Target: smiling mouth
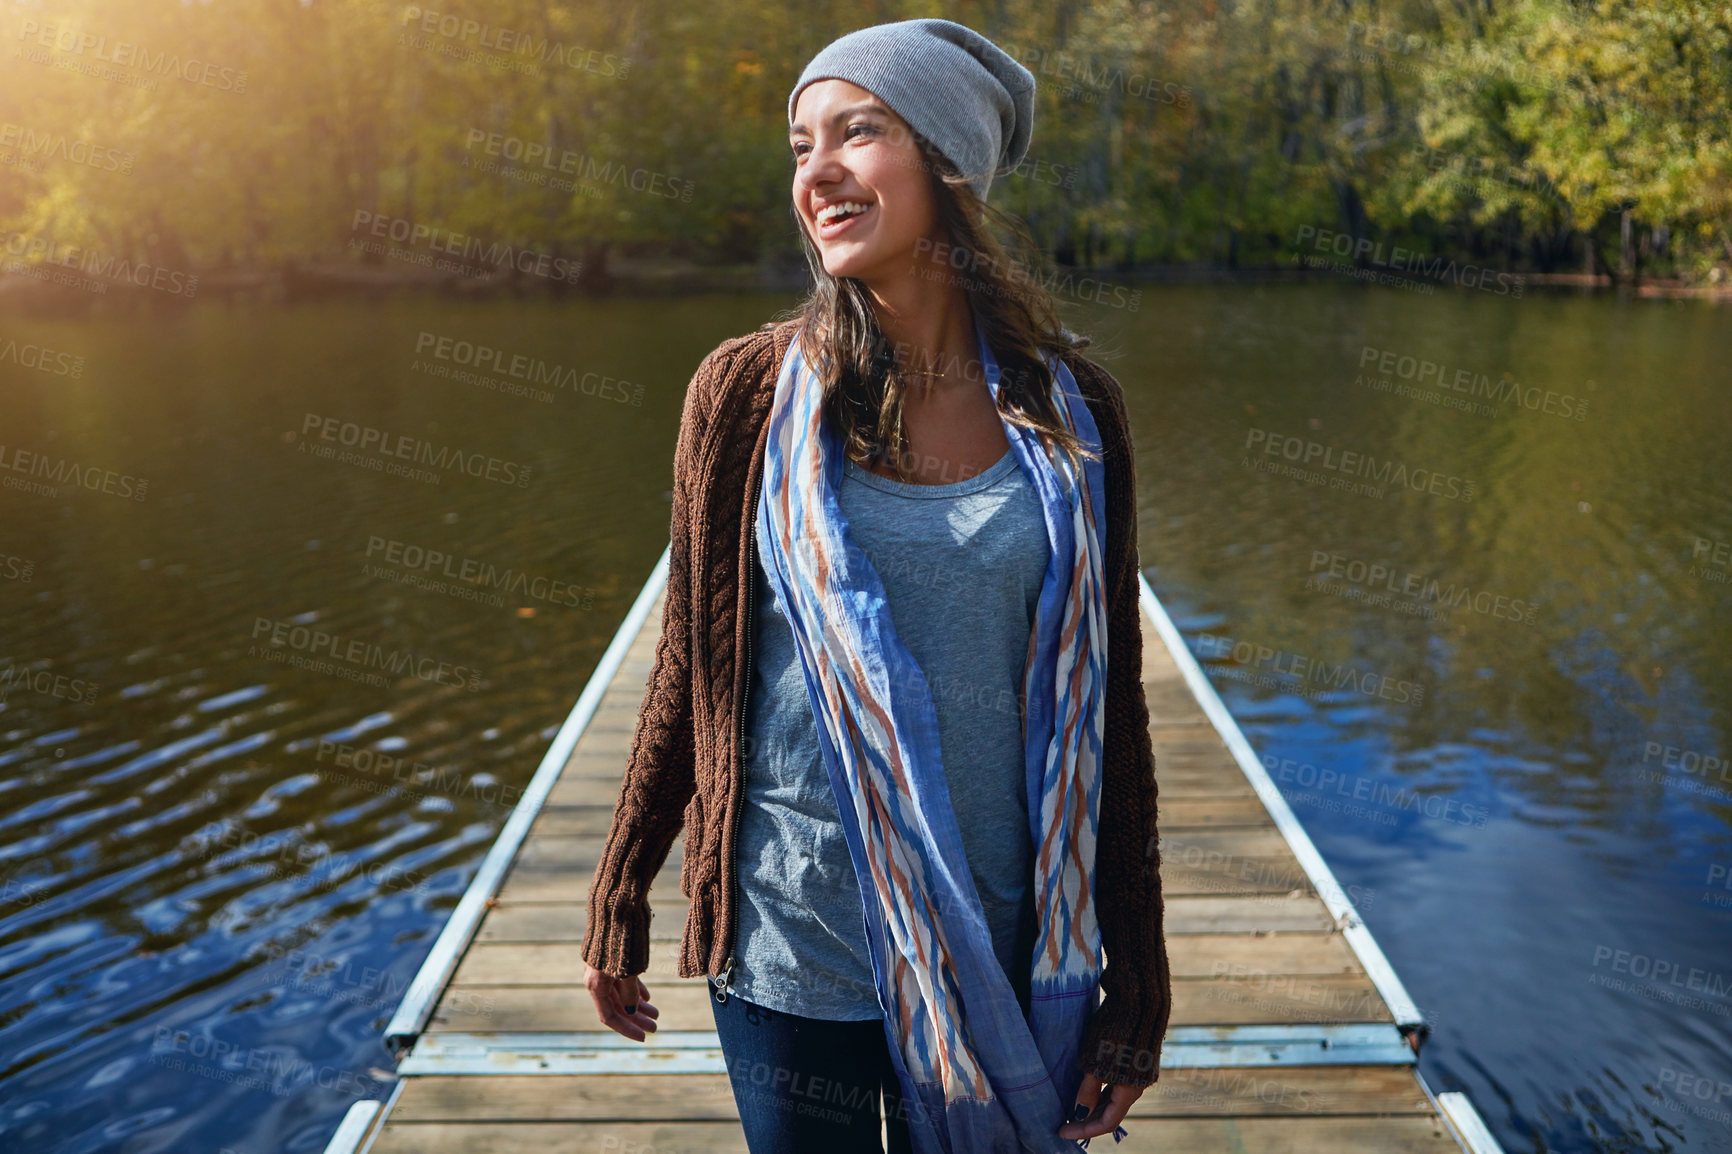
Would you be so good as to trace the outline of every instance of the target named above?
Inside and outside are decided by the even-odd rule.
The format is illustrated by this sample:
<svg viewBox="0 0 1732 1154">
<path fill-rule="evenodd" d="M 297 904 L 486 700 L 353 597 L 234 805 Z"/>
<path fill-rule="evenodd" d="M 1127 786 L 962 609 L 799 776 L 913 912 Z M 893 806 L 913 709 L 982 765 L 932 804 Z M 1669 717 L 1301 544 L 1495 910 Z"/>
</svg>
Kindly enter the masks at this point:
<svg viewBox="0 0 1732 1154">
<path fill-rule="evenodd" d="M 870 212 L 874 205 L 866 202 L 847 201 L 828 206 L 817 214 L 816 223 L 820 235 L 826 237 L 832 236 L 846 228 L 853 222 Z"/>
</svg>

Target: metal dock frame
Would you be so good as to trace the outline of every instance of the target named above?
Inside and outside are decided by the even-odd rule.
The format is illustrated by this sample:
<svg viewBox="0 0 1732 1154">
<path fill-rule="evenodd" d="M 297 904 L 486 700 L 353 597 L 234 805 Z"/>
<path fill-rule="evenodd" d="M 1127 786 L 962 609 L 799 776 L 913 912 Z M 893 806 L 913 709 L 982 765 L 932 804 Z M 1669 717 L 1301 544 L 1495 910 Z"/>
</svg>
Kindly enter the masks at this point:
<svg viewBox="0 0 1732 1154">
<path fill-rule="evenodd" d="M 387 1101 L 354 1102 L 325 1154 L 367 1154 L 411 1076 L 436 1074 L 625 1072 L 642 1065 L 641 1046 L 604 1034 L 559 1035 L 435 1036 L 417 1048 L 429 1019 L 573 751 L 667 583 L 671 553 L 665 549 L 494 844 L 386 1028 L 385 1042 L 399 1057 L 399 1079 Z M 1162 1068 L 1363 1064 L 1408 1065 L 1456 1143 L 1468 1154 L 1502 1154 L 1502 1150 L 1464 1092 L 1434 1093 L 1417 1070 L 1417 1051 L 1430 1027 L 1258 758 L 1145 577 L 1139 573 L 1141 605 L 1171 655 L 1192 695 L 1240 768 L 1392 1015 L 1395 1026 L 1342 1024 L 1173 1027 L 1163 1051 Z M 693 1031 L 659 1037 L 656 1067 L 663 1072 L 722 1073 L 726 1070 L 714 1032 Z"/>
</svg>

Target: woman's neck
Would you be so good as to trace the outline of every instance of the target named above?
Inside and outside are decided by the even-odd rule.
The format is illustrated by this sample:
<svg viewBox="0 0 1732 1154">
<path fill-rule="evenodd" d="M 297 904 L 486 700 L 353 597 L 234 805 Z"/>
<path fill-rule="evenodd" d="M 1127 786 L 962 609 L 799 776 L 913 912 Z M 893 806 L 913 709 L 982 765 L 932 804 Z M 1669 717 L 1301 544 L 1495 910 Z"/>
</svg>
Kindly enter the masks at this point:
<svg viewBox="0 0 1732 1154">
<path fill-rule="evenodd" d="M 972 364 L 978 359 L 972 310 L 966 294 L 956 285 L 910 277 L 898 279 L 896 285 L 867 284 L 880 331 L 893 350 L 897 363 L 903 370 L 910 398 L 923 398 L 931 394 L 947 392 L 968 383 L 984 384 L 980 368 Z"/>
</svg>

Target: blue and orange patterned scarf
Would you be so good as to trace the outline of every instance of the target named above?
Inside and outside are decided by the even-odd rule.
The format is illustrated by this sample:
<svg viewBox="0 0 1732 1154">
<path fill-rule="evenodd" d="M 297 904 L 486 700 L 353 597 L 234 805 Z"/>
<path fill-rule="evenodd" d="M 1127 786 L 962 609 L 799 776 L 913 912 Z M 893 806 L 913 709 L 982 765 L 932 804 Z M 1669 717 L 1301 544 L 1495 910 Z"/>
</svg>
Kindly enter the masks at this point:
<svg viewBox="0 0 1732 1154">
<path fill-rule="evenodd" d="M 1006 438 L 1043 504 L 1051 549 L 1025 667 L 1025 758 L 1038 940 L 1030 961 L 1031 1003 L 1027 1018 L 996 956 L 949 799 L 933 700 L 924 676 L 894 629 L 882 582 L 863 552 L 850 546 L 849 527 L 836 499 L 845 457 L 838 436 L 821 418 L 823 388 L 795 337 L 781 364 L 771 412 L 763 488 L 754 526 L 769 581 L 791 624 L 818 728 L 821 748 L 864 901 L 868 946 L 916 1151 L 927 1154 L 1015 1150 L 1076 1151 L 1078 1143 L 1058 1136 L 1081 1076 L 1078 1055 L 1083 1030 L 1097 1004 L 1101 963 L 1094 894 L 1107 652 L 1105 588 L 1103 584 L 1104 468 L 1085 458 L 1080 476 L 1062 450 L 1047 451 L 1033 432 L 1006 421 Z M 1068 367 L 1051 357 L 1055 405 L 1084 444 L 1100 452 L 1099 432 Z M 979 358 L 996 403 L 1001 372 L 976 322 Z"/>
</svg>

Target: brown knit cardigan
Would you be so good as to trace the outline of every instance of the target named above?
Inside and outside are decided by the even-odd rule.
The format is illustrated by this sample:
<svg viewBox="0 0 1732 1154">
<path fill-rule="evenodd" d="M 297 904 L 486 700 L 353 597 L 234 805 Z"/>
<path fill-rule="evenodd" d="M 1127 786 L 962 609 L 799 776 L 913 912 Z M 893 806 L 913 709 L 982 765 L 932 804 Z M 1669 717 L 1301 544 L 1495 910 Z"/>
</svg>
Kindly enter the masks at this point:
<svg viewBox="0 0 1732 1154">
<path fill-rule="evenodd" d="M 583 957 L 595 969 L 618 977 L 642 973 L 649 964 L 649 889 L 683 824 L 687 836 L 680 888 L 690 902 L 678 972 L 681 977 L 719 976 L 734 956 L 736 840 L 742 796 L 739 719 L 745 686 L 746 599 L 751 587 L 753 499 L 761 475 L 769 411 L 780 364 L 798 322 L 785 321 L 721 343 L 698 368 L 685 397 L 673 468 L 670 562 L 661 633 L 608 838 L 590 891 Z M 1082 1067 L 1106 1082 L 1145 1086 L 1155 1081 L 1172 1003 L 1156 845 L 1157 793 L 1147 707 L 1141 680 L 1142 642 L 1133 455 L 1121 387 L 1108 372 L 1077 353 L 1065 357 L 1102 435 L 1108 525 L 1103 559 L 1109 622 L 1103 777 L 1094 882 L 1105 957 L 1101 1005 L 1090 1020 L 1079 1054 Z"/>
</svg>

